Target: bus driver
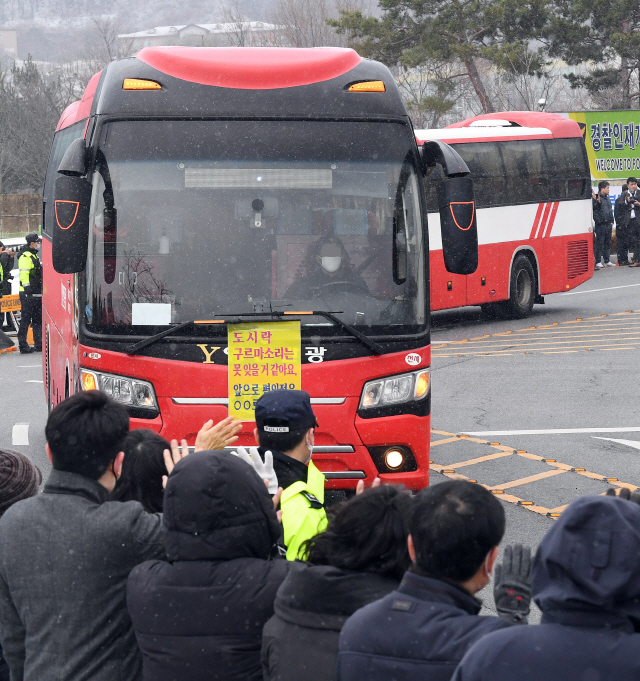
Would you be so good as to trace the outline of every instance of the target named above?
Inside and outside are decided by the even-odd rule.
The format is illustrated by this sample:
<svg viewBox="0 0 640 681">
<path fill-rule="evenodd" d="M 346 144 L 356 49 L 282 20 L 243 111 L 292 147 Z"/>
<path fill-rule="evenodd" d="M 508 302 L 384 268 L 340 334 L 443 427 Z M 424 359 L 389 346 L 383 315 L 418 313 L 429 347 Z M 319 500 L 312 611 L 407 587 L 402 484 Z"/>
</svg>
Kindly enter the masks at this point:
<svg viewBox="0 0 640 681">
<path fill-rule="evenodd" d="M 357 292 L 366 295 L 371 295 L 363 278 L 351 264 L 349 255 L 341 240 L 335 236 L 328 236 L 322 238 L 311 248 L 298 272 L 297 276 L 284 296 L 289 299 L 312 299 L 318 296 L 345 291 Z"/>
</svg>

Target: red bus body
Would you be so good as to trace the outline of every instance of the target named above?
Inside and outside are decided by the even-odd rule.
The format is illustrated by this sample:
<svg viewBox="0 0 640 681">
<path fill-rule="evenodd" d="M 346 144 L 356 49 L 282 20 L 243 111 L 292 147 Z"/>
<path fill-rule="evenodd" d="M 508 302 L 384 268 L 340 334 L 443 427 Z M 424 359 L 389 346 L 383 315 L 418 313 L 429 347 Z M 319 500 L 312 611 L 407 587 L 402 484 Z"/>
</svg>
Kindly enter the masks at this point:
<svg viewBox="0 0 640 681">
<path fill-rule="evenodd" d="M 52 266 L 51 239 L 47 232 L 52 210 L 51 192 L 62 153 L 73 139 L 85 136 L 88 146 L 99 132 L 111 82 L 122 83 L 122 76 L 157 79 L 170 95 L 171 88 L 191 87 L 213 100 L 217 93 L 252 91 L 258 99 L 266 91 L 294 97 L 297 89 L 338 82 L 341 92 L 345 83 L 382 78 L 393 98 L 393 80 L 382 66 L 366 61 L 350 50 L 278 50 L 275 59 L 256 48 L 146 48 L 135 60 L 116 61 L 92 79 L 80 103 L 71 104 L 60 119 L 51 154 L 45 190 L 42 255 L 44 270 L 43 320 L 45 343 L 43 366 L 46 396 L 50 408 L 81 388 L 80 372 L 83 368 L 150 381 L 155 391 L 159 412 L 154 418 L 142 418 L 130 410 L 132 428 L 149 428 L 168 439 L 186 437 L 191 446 L 201 425 L 208 419 L 220 420 L 228 414 L 227 365 L 209 361 L 211 348 L 222 343 L 194 341 L 194 356 L 188 360 L 153 356 L 144 351 L 130 356 L 106 337 L 98 341 L 85 328 L 84 274 L 58 274 Z M 428 300 L 426 293 L 425 331 L 414 340 L 388 345 L 384 355 L 374 356 L 356 342 L 346 345 L 355 356 L 320 362 L 308 361 L 302 364 L 302 388 L 309 392 L 319 424 L 315 437 L 314 460 L 319 469 L 328 474 L 328 488 L 352 489 L 360 478 L 369 484 L 376 476 L 418 490 L 429 484 L 430 394 L 424 400 L 423 412 L 363 418 L 358 412 L 365 381 L 429 367 Z M 380 458 L 391 445 L 407 448 L 416 462 L 395 473 L 380 463 Z M 112 95 L 123 101 L 150 101 L 157 93 L 137 92 L 123 93 L 119 90 Z M 239 444 L 254 445 L 254 422 L 243 423 Z M 356 93 L 353 97 L 381 99 L 384 95 Z M 112 117 L 135 117 L 117 110 Z M 426 210 L 423 215 L 426 245 Z M 383 111 L 377 119 L 391 116 Z"/>
<path fill-rule="evenodd" d="M 476 273 L 469 275 L 451 275 L 444 267 L 437 209 L 429 209 L 431 311 L 490 303 L 509 300 L 512 265 L 517 254 L 525 254 L 532 264 L 537 280 L 537 302 L 543 295 L 573 289 L 593 276 L 594 268 L 590 175 L 582 133 L 577 123 L 560 115 L 534 112 L 504 112 L 474 117 L 440 130 L 417 130 L 418 144 L 431 139 L 439 139 L 449 144 L 467 161 L 475 184 L 479 249 L 479 263 Z M 506 156 L 515 145 L 525 145 L 521 157 L 543 153 L 552 169 L 555 159 L 549 158 L 549 150 L 557 139 L 583 149 L 582 168 L 568 168 L 562 177 L 554 178 L 538 168 L 540 175 L 509 173 L 519 159 L 511 159 L 511 166 L 503 165 L 504 176 L 488 167 L 472 166 L 479 145 L 485 147 L 491 166 L 500 153 Z M 486 177 L 477 177 L 476 168 Z M 474 153 L 466 153 L 472 144 Z M 488 150 L 493 144 L 495 152 Z"/>
</svg>

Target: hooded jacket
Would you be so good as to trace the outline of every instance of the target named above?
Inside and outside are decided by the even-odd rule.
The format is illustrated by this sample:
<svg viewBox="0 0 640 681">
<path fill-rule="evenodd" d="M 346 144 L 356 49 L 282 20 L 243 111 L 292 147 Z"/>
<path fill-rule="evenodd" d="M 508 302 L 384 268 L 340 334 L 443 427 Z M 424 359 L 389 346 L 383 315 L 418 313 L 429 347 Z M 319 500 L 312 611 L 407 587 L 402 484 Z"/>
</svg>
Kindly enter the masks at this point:
<svg viewBox="0 0 640 681">
<path fill-rule="evenodd" d="M 260 652 L 262 628 L 273 613 L 273 604 L 277 590 L 287 574 L 289 562 L 270 558 L 281 531 L 270 497 L 264 483 L 250 466 L 228 452 L 204 451 L 192 454 L 178 463 L 169 477 L 164 500 L 164 539 L 168 561 L 147 561 L 132 571 L 128 581 L 127 603 L 143 659 L 143 680 L 148 681 L 250 681 L 262 679 Z"/>
<path fill-rule="evenodd" d="M 340 635 L 336 677 L 340 681 L 449 681 L 457 665 L 471 645 L 484 635 L 511 625 L 506 619 L 479 616 L 481 603 L 462 588 L 409 571 L 404 576 L 399 588 L 383 598 L 357 611 L 345 624 Z"/>
<path fill-rule="evenodd" d="M 332 566 L 312 565 L 296 562 L 278 591 L 275 603 L 275 614 L 265 625 L 263 634 L 262 661 L 265 681 L 334 681 L 339 635 L 345 621 L 358 609 L 386 595 L 399 586 L 397 581 L 374 573 L 358 572 L 348 572 Z"/>
<path fill-rule="evenodd" d="M 640 505 L 613 497 L 589 496 L 574 501 L 545 536 L 535 557 L 532 574 L 534 599 L 542 611 L 541 625 L 523 626 L 492 634 L 479 641 L 467 654 L 456 672 L 455 681 L 507 681 L 516 678 L 520 681 L 566 681 L 570 679 L 596 681 L 628 681 L 640 679 L 640 619 Z"/>
</svg>

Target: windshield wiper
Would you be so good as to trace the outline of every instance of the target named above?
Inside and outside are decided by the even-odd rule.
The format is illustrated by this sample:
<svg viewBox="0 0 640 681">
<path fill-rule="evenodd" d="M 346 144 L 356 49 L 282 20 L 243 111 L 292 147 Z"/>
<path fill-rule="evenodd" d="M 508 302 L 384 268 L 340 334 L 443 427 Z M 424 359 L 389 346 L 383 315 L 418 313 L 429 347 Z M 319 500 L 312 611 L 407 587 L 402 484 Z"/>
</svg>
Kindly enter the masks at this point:
<svg viewBox="0 0 640 681">
<path fill-rule="evenodd" d="M 186 327 L 195 323 L 194 321 L 188 321 L 176 325 L 156 334 L 149 336 L 141 341 L 131 345 L 126 348 L 126 354 L 131 355 L 135 354 L 140 350 L 149 346 L 171 334 L 183 329 Z"/>
<path fill-rule="evenodd" d="M 291 312 L 278 311 L 267 311 L 263 312 L 243 313 L 226 313 L 212 316 L 217 317 L 224 317 L 227 324 L 226 318 L 267 317 L 281 318 L 287 316 L 321 316 L 331 321 L 365 345 L 375 355 L 380 355 L 385 352 L 380 345 L 359 331 L 336 316 L 341 312 L 318 311 Z M 155 334 L 127 347 L 126 351 L 127 355 L 132 355 L 166 337 L 191 325 L 202 322 L 187 321 Z"/>
</svg>

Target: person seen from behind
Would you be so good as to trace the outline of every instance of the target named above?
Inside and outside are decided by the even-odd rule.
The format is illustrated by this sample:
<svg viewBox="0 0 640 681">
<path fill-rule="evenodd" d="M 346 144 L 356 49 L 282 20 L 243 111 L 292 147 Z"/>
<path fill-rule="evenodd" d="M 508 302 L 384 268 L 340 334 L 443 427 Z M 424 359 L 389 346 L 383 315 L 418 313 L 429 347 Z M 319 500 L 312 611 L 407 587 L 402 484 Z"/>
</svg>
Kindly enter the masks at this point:
<svg viewBox="0 0 640 681">
<path fill-rule="evenodd" d="M 274 506 L 278 504 L 278 494 L 271 498 L 263 480 L 250 465 L 229 451 L 202 451 L 191 454 L 176 465 L 168 479 L 164 501 L 163 524 L 167 560 L 151 560 L 132 569 L 127 586 L 127 603 L 143 658 L 143 681 L 150 681 L 262 681 L 260 654 L 263 626 L 272 615 L 275 596 L 292 563 L 279 558 L 277 544 L 282 533 Z"/>
<path fill-rule="evenodd" d="M 12 271 L 14 263 L 15 251 L 6 248 L 3 242 L 0 241 L 0 297 L 11 295 L 11 282 L 13 279 Z M 12 326 L 9 322 L 9 313 L 0 313 L 0 330 L 4 329 L 8 329 L 12 330 Z"/>
<path fill-rule="evenodd" d="M 42 493 L 11 506 L 0 520 L 0 642 L 10 669 L 12 681 L 32 681 L 55 678 L 67 681 L 138 681 L 141 670 L 141 657 L 125 603 L 126 581 L 132 568 L 143 561 L 164 556 L 160 515 L 146 513 L 138 502 L 119 503 L 107 501 L 122 468 L 123 444 L 129 430 L 129 418 L 125 407 L 98 391 L 87 391 L 72 395 L 53 409 L 48 418 L 45 430 L 47 452 L 53 467 Z"/>
<path fill-rule="evenodd" d="M 35 496 L 42 481 L 41 471 L 30 459 L 21 453 L 5 449 L 0 449 L 0 519 L 9 508 L 19 501 Z M 10 669 L 0 648 L 0 681 L 10 681 Z"/>
<path fill-rule="evenodd" d="M 310 539 L 303 545 L 301 554 L 307 563 L 296 562 L 278 591 L 274 605 L 275 613 L 263 629 L 262 658 L 265 681 L 334 681 L 339 635 L 344 623 L 355 611 L 397 589 L 403 575 L 411 562 L 407 546 L 408 523 L 411 500 L 410 494 L 389 486 L 378 487 L 367 490 L 339 506 L 324 532 Z"/>
<path fill-rule="evenodd" d="M 396 681 L 448 681 L 468 649 L 485 634 L 527 621 L 530 603 L 530 550 L 522 545 L 506 546 L 501 570 L 496 569 L 494 595 L 499 618 L 479 616 L 482 604 L 474 596 L 488 584 L 505 528 L 505 512 L 500 502 L 485 487 L 465 481 L 447 481 L 422 490 L 414 501 L 409 527 L 408 548 L 412 563 L 397 590 L 357 611 L 345 624 L 340 635 L 336 677 L 337 681 L 387 681 L 392 678 Z"/>
<path fill-rule="evenodd" d="M 617 681 L 634 681 L 640 678 L 640 524 L 640 506 L 632 501 L 608 496 L 586 496 L 573 501 L 542 539 L 533 563 L 533 597 L 542 612 L 541 625 L 514 628 L 490 634 L 476 643 L 466 654 L 454 676 L 454 681 L 551 681 L 613 679 Z M 629 499 L 628 489 L 621 492 Z"/>
<path fill-rule="evenodd" d="M 175 440 L 170 443 L 155 432 L 145 429 L 137 429 L 129 432 L 123 443 L 124 459 L 121 473 L 110 496 L 111 500 L 124 501 L 134 500 L 141 503 L 145 511 L 152 513 L 162 513 L 164 491 L 163 478 L 168 475 L 165 452 L 177 448 L 178 444 Z M 196 436 L 194 451 L 221 449 L 234 443 L 238 438 L 236 434 L 242 427 L 242 421 L 234 421 L 234 417 L 227 417 L 214 426 L 212 419 L 206 422 Z M 186 441 L 182 441 L 182 448 L 187 447 Z"/>
<path fill-rule="evenodd" d="M 280 503 L 287 560 L 295 560 L 303 543 L 326 528 L 327 518 L 324 506 L 325 477 L 315 466 L 312 460 L 314 441 L 314 429 L 318 425 L 312 409 L 309 394 L 301 390 L 278 390 L 265 393 L 258 399 L 255 409 L 256 427 L 254 436 L 259 447 L 259 455 L 254 451 L 250 453 L 255 460 L 261 456 L 268 464 L 272 456 L 277 484 L 284 489 Z M 246 455 L 241 447 L 238 453 Z"/>
<path fill-rule="evenodd" d="M 38 234 L 31 233 L 26 236 L 26 247 L 22 252 L 18 260 L 20 283 L 19 293 L 21 308 L 21 318 L 18 333 L 18 344 L 20 353 L 25 354 L 42 351 L 42 285 L 43 279 L 42 266 L 38 256 L 41 240 Z M 29 346 L 27 338 L 29 326 L 33 328 L 34 346 Z"/>
<path fill-rule="evenodd" d="M 629 211 L 627 207 L 627 202 L 629 198 L 628 185 L 623 183 L 621 190 L 621 194 L 616 198 L 614 205 L 614 209 L 617 255 L 617 266 L 629 266 Z"/>
<path fill-rule="evenodd" d="M 595 269 L 601 269 L 604 267 L 614 267 L 615 265 L 610 262 L 610 254 L 614 216 L 609 196 L 610 188 L 609 182 L 603 180 L 598 183 L 598 193 L 593 194 L 592 200 L 595 236 Z"/>
</svg>

